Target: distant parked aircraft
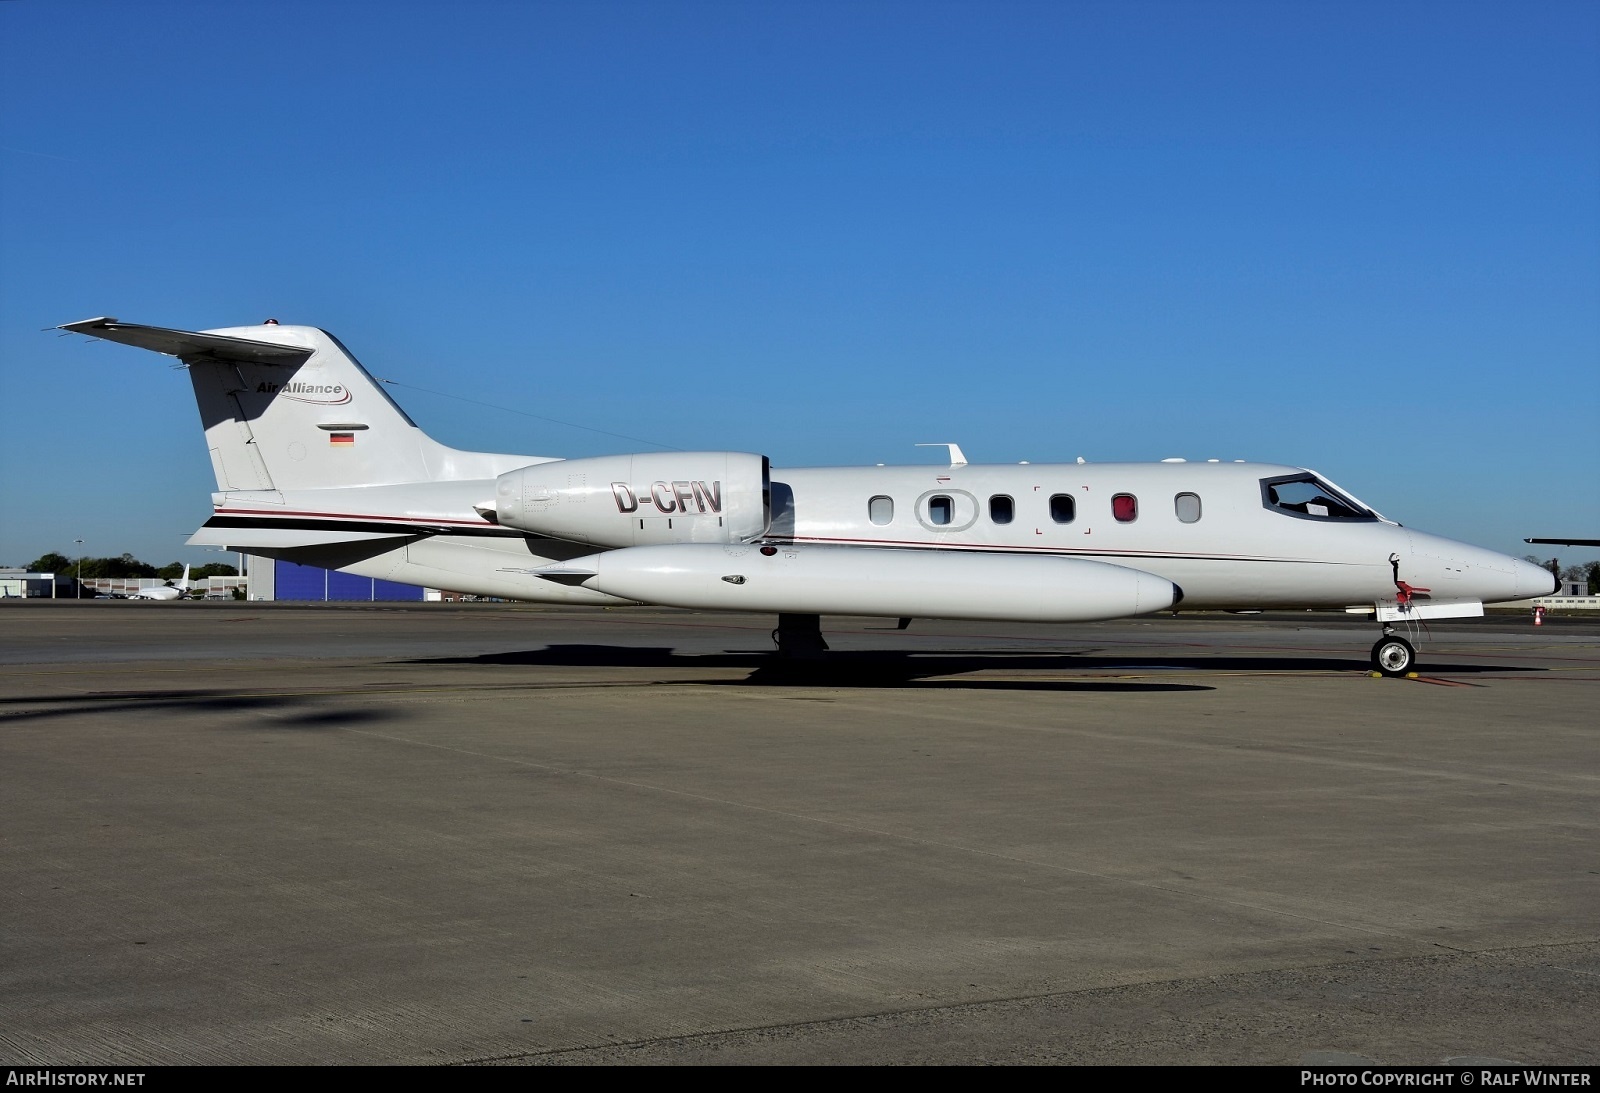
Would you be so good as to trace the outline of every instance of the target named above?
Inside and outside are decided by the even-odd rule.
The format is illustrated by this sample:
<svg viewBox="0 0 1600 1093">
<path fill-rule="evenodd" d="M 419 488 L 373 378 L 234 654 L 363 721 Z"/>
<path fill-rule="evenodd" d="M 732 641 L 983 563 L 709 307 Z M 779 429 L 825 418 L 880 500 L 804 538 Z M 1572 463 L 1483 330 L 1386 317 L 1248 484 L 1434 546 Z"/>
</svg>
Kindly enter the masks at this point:
<svg viewBox="0 0 1600 1093">
<path fill-rule="evenodd" d="M 186 597 L 191 590 L 192 585 L 189 577 L 190 567 L 185 563 L 182 578 L 176 583 L 170 582 L 164 586 L 143 589 L 128 593 L 127 598 L 166 601 L 175 600 Z"/>
</svg>

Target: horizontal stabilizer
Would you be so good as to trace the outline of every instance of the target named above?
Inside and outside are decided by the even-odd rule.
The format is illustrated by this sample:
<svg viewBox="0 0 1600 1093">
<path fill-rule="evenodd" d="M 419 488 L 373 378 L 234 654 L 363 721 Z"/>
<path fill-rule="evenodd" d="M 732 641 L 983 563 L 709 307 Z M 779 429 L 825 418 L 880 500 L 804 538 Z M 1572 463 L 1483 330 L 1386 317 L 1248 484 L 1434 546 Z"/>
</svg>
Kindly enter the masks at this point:
<svg viewBox="0 0 1600 1093">
<path fill-rule="evenodd" d="M 78 333 L 178 357 L 187 363 L 192 359 L 204 358 L 272 365 L 297 365 L 307 360 L 315 352 L 312 348 L 252 340 L 222 335 L 193 332 L 120 322 L 113 318 L 101 317 L 62 325 L 57 329 Z"/>
<path fill-rule="evenodd" d="M 382 540 L 393 540 L 395 545 L 418 538 L 416 533 L 394 534 L 375 532 L 356 532 L 333 529 L 328 530 L 271 528 L 202 527 L 188 539 L 186 545 L 221 547 L 230 550 L 268 549 L 273 550 L 303 547 L 316 547 Z"/>
</svg>

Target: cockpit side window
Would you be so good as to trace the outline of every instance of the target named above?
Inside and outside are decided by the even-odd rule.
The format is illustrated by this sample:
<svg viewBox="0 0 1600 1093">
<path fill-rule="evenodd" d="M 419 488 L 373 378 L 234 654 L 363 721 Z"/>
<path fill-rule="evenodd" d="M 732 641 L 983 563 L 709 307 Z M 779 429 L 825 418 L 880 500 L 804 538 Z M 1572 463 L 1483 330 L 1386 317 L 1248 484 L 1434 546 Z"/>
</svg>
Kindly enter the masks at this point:
<svg viewBox="0 0 1600 1093">
<path fill-rule="evenodd" d="M 1358 501 L 1344 494 L 1311 473 L 1265 479 L 1261 481 L 1263 503 L 1266 508 L 1300 518 L 1322 520 L 1377 520 L 1376 515 Z"/>
</svg>

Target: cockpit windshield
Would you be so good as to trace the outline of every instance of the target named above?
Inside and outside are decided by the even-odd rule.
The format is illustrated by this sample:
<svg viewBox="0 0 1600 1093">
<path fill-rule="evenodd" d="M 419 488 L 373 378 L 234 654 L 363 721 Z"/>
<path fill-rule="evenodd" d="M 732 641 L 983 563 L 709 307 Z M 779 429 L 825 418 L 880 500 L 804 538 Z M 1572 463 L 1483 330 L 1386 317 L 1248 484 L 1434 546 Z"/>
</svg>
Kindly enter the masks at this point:
<svg viewBox="0 0 1600 1093">
<path fill-rule="evenodd" d="M 1302 518 L 1349 520 L 1377 520 L 1377 516 L 1368 508 L 1311 473 L 1263 479 L 1261 483 L 1263 502 L 1266 508 Z"/>
</svg>

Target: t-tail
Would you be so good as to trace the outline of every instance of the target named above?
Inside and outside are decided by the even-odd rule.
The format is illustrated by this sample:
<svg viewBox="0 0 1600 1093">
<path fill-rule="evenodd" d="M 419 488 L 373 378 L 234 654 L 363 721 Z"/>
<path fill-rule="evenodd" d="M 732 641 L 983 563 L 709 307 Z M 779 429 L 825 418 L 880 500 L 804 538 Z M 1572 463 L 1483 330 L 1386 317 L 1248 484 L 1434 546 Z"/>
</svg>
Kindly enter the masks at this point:
<svg viewBox="0 0 1600 1093">
<path fill-rule="evenodd" d="M 237 550 L 404 583 L 490 596 L 568 603 L 614 604 L 622 601 L 598 591 L 555 585 L 531 571 L 593 548 L 546 538 L 499 522 L 495 506 L 498 478 L 510 471 L 555 462 L 548 457 L 461 451 L 437 442 L 421 430 L 335 337 L 318 328 L 273 324 L 192 332 L 98 318 L 64 325 L 61 329 L 177 357 L 190 375 L 217 486 L 210 516 L 188 544 Z"/>
<path fill-rule="evenodd" d="M 423 433 L 335 337 L 318 328 L 275 324 L 194 332 L 123 323 L 110 317 L 65 324 L 62 329 L 176 356 L 186 365 L 197 401 L 219 492 L 280 493 L 302 490 L 489 478 L 505 469 L 507 459 L 520 466 L 529 457 L 499 457 L 448 448 Z"/>
</svg>

